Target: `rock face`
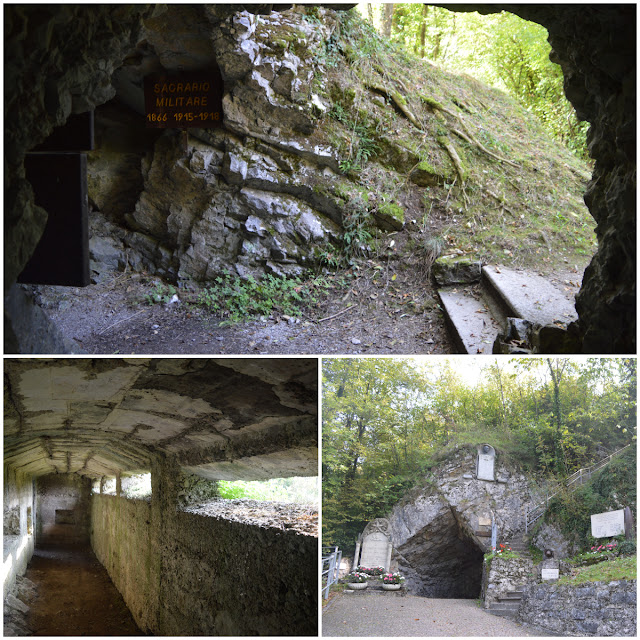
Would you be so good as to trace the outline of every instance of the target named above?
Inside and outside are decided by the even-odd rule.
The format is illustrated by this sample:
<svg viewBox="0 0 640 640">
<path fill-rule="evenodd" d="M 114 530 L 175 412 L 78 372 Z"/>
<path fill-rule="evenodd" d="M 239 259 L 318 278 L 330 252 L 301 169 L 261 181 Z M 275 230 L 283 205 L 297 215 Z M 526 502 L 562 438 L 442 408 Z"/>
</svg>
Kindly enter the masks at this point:
<svg viewBox="0 0 640 640">
<path fill-rule="evenodd" d="M 477 453 L 465 448 L 456 448 L 451 456 L 435 469 L 425 485 L 414 489 L 393 510 L 390 516 L 395 561 L 400 572 L 407 576 L 406 586 L 410 592 L 431 597 L 449 597 L 476 598 L 480 596 L 483 555 L 491 549 L 491 523 L 493 518 L 497 525 L 497 542 L 507 540 L 524 527 L 524 506 L 532 502 L 525 476 L 501 461 L 500 453 L 496 456 L 495 481 L 479 480 L 475 474 Z"/>
<path fill-rule="evenodd" d="M 304 12 L 283 12 L 260 17 L 243 10 L 221 20 L 203 7 L 190 7 L 191 19 L 186 19 L 183 11 L 173 8 L 146 23 L 142 43 L 131 57 L 132 62 L 117 72 L 117 85 L 128 105 L 139 112 L 143 103 L 138 81 L 161 63 L 163 69 L 179 68 L 178 62 L 193 68 L 218 65 L 225 81 L 224 130 L 191 130 L 186 149 L 178 131 L 166 131 L 144 157 L 129 150 L 114 160 L 110 148 L 90 154 L 90 195 L 95 206 L 110 222 L 125 228 L 117 245 L 105 247 L 107 235 L 96 231 L 92 249 L 97 279 L 100 266 L 128 263 L 135 268 L 146 269 L 172 280 L 188 278 L 205 283 L 226 270 L 244 276 L 266 273 L 296 275 L 313 265 L 324 241 L 338 241 L 342 216 L 337 199 L 319 194 L 319 183 L 340 183 L 336 153 L 317 129 L 318 117 L 328 108 L 312 89 L 319 70 L 317 56 L 337 25 L 331 11 L 319 10 L 324 19 L 308 23 Z M 118 138 L 124 113 L 117 120 L 112 114 L 123 109 L 112 104 L 97 115 L 108 139 Z M 130 137 L 140 124 L 142 113 L 130 112 L 127 133 Z M 194 32 L 186 26 L 190 22 L 202 23 L 210 19 L 209 34 Z M 119 192 L 118 202 L 106 199 L 105 194 Z M 173 40 L 166 35 L 178 31 Z"/>
<path fill-rule="evenodd" d="M 350 198 L 341 196 L 338 159 L 319 117 L 328 107 L 319 90 L 324 74 L 320 43 L 329 40 L 336 23 L 332 10 L 320 8 L 307 17 L 301 9 L 258 15 L 270 7 L 260 4 L 252 14 L 239 5 L 152 6 L 12 5 L 5 12 L 5 79 L 8 90 L 5 101 L 5 293 L 9 290 L 32 254 L 46 224 L 47 212 L 34 204 L 32 189 L 24 174 L 24 156 L 74 113 L 82 113 L 115 98 L 139 116 L 142 112 L 140 81 L 144 75 L 158 70 L 203 69 L 217 63 L 225 79 L 224 131 L 193 131 L 186 152 L 168 131 L 153 145 L 130 150 L 115 162 L 112 148 L 91 156 L 90 177 L 92 205 L 102 216 L 93 227 L 93 268 L 97 279 L 103 267 L 128 263 L 174 278 L 206 279 L 215 271 L 228 268 L 240 274 L 297 273 L 318 258 L 310 247 L 339 235 L 343 209 Z M 578 329 L 582 352 L 635 353 L 636 294 L 635 205 L 635 6 L 616 5 L 568 8 L 551 5 L 480 5 L 483 12 L 507 9 L 547 27 L 556 60 L 563 68 L 566 92 L 580 116 L 592 122 L 588 145 L 597 164 L 585 200 L 598 225 L 599 250 L 587 270 L 577 299 Z M 409 171 L 417 160 L 400 147 L 380 152 L 401 171 Z M 120 124 L 107 122 L 106 131 L 114 141 L 124 135 Z M 397 228 L 403 221 L 394 215 L 381 222 L 382 228 Z M 173 162 L 161 172 L 159 162 Z M 8 318 L 9 338 L 14 338 Z"/>
<path fill-rule="evenodd" d="M 584 275 L 582 288 L 576 299 L 576 309 L 579 316 L 578 327 L 582 336 L 582 351 L 588 353 L 636 353 L 636 126 L 635 122 L 636 106 L 635 6 L 594 7 L 586 11 L 577 6 L 568 10 L 555 6 L 502 5 L 499 10 L 508 10 L 526 19 L 540 23 L 548 29 L 552 50 L 551 58 L 563 68 L 565 93 L 580 118 L 592 123 L 588 136 L 589 153 L 597 162 L 584 200 L 597 223 L 598 250 Z"/>
</svg>

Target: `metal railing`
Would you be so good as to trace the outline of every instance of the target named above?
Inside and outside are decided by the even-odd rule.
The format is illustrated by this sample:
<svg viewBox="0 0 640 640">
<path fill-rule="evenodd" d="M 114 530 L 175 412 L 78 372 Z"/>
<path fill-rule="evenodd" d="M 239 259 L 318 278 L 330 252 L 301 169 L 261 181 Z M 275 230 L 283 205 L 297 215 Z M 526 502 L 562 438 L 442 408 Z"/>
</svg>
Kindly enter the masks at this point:
<svg viewBox="0 0 640 640">
<path fill-rule="evenodd" d="M 615 457 L 619 455 L 631 445 L 629 444 L 616 451 L 589 467 L 580 470 L 569 476 L 561 484 L 572 492 L 584 484 L 591 478 L 593 474 L 601 469 L 609 463 Z M 538 520 L 540 519 L 546 510 L 549 502 L 554 497 L 560 492 L 560 487 L 552 493 L 548 493 L 544 501 L 539 503 L 525 513 L 525 533 L 528 533 L 529 528 Z"/>
<path fill-rule="evenodd" d="M 339 574 L 339 570 L 342 557 L 342 551 L 337 547 L 322 547 L 322 584 L 323 598 L 328 598 L 329 590 L 330 586 L 338 581 Z"/>
</svg>

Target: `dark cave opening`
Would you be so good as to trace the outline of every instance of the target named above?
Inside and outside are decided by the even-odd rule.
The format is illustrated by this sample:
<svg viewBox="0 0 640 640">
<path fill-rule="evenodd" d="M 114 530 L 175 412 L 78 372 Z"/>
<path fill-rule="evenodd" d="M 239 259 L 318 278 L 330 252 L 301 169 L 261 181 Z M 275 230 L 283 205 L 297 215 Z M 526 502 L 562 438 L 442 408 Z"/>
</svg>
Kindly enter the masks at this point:
<svg viewBox="0 0 640 640">
<path fill-rule="evenodd" d="M 480 598 L 484 553 L 470 535 L 460 524 L 452 510 L 447 510 L 434 520 L 406 543 L 396 549 L 399 571 L 408 577 L 406 584 L 409 593 L 426 597 L 471 599 Z"/>
</svg>

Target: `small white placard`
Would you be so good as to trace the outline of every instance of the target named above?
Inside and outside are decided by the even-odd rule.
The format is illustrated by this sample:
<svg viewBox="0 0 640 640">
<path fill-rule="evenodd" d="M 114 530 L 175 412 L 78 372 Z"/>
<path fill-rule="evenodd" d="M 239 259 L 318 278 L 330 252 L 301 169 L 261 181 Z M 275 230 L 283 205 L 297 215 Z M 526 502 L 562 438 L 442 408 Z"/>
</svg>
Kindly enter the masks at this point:
<svg viewBox="0 0 640 640">
<path fill-rule="evenodd" d="M 624 525 L 624 509 L 591 515 L 591 530 L 593 538 L 612 537 L 620 534 L 624 534 L 625 530 Z"/>
<path fill-rule="evenodd" d="M 559 578 L 559 568 L 544 569 L 544 567 L 541 571 L 541 576 L 542 580 L 551 580 Z"/>
</svg>

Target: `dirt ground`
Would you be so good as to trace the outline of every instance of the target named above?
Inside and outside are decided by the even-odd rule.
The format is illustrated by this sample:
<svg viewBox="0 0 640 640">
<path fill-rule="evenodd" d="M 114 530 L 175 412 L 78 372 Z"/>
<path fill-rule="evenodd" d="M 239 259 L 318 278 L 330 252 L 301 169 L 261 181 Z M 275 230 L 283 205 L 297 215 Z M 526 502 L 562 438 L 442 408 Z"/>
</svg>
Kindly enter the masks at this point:
<svg viewBox="0 0 640 640">
<path fill-rule="evenodd" d="M 200 515 L 227 519 L 248 524 L 296 531 L 307 535 L 318 536 L 318 508 L 298 504 L 274 502 L 266 502 L 247 499 L 221 499 L 211 501 L 201 505 L 196 505 L 186 508 L 185 511 Z"/>
<path fill-rule="evenodd" d="M 178 302 L 149 304 L 147 300 L 158 286 L 167 286 L 158 278 L 145 273 L 117 272 L 102 275 L 101 283 L 82 288 L 47 286 L 33 286 L 37 301 L 65 335 L 78 343 L 78 353 L 97 354 L 296 354 L 304 355 L 355 354 L 387 355 L 392 354 L 439 354 L 455 352 L 447 330 L 435 287 L 429 275 L 429 256 L 419 250 L 421 234 L 415 230 L 387 234 L 374 256 L 362 257 L 351 267 L 325 276 L 325 286 L 304 309 L 301 317 L 295 318 L 276 311 L 269 316 L 233 325 L 224 324 L 225 319 L 196 304 L 197 289 L 177 289 Z M 532 271 L 545 275 L 562 288 L 579 286 L 587 258 L 580 264 L 563 264 L 562 268 L 541 261 Z"/>
<path fill-rule="evenodd" d="M 451 353 L 452 348 L 433 286 L 419 263 L 418 257 L 413 261 L 400 258 L 396 252 L 402 241 L 399 237 L 389 251 L 390 255 L 362 260 L 357 266 L 329 277 L 329 287 L 297 319 L 275 312 L 270 317 L 231 326 L 219 326 L 225 319 L 189 302 L 195 296 L 184 290 L 177 290 L 180 301 L 172 304 L 147 304 L 145 299 L 153 290 L 158 278 L 136 273 L 112 273 L 101 283 L 82 288 L 43 286 L 33 288 L 42 307 L 67 337 L 73 339 L 84 353 L 95 354 L 414 354 Z"/>
<path fill-rule="evenodd" d="M 36 585 L 36 597 L 29 603 L 30 611 L 27 617 L 27 624 L 34 636 L 127 636 L 142 635 L 126 605 L 105 570 L 88 547 L 68 546 L 44 546 L 36 549 L 25 575 Z"/>
</svg>

